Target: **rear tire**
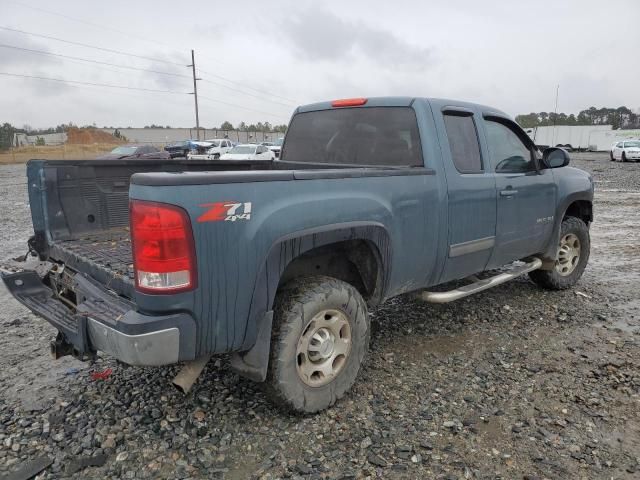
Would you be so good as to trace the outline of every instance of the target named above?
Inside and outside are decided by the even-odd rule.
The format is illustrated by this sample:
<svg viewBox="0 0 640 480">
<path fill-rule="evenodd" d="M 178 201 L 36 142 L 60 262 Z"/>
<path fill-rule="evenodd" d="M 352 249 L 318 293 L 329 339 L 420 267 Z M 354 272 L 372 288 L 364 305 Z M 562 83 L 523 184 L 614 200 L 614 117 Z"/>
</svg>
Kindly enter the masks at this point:
<svg viewBox="0 0 640 480">
<path fill-rule="evenodd" d="M 552 270 L 536 270 L 529 273 L 530 278 L 538 285 L 548 290 L 562 290 L 567 289 L 575 285 L 581 277 L 588 262 L 590 251 L 590 237 L 588 227 L 581 219 L 574 217 L 566 217 L 562 222 L 556 263 Z"/>
<path fill-rule="evenodd" d="M 331 277 L 314 276 L 297 279 L 279 291 L 276 300 L 269 367 L 266 388 L 274 403 L 302 413 L 313 413 L 330 407 L 349 390 L 354 383 L 369 346 L 370 329 L 366 303 L 358 291 L 351 285 Z"/>
<path fill-rule="evenodd" d="M 610 159 L 611 161 L 615 161 L 615 159 L 613 155 L 613 152 L 610 152 Z"/>
</svg>

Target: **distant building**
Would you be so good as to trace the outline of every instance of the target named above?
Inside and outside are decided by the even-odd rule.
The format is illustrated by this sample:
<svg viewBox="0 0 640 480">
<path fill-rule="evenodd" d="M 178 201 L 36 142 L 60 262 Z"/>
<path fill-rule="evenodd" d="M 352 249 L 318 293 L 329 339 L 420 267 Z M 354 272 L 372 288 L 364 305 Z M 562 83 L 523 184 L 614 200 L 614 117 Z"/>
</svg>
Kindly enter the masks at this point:
<svg viewBox="0 0 640 480">
<path fill-rule="evenodd" d="M 64 144 L 67 140 L 67 133 L 57 133 L 37 135 L 28 135 L 24 133 L 14 133 L 13 144 L 14 147 L 29 146 L 36 145 L 39 138 L 43 140 L 45 145 L 60 145 Z"/>
</svg>

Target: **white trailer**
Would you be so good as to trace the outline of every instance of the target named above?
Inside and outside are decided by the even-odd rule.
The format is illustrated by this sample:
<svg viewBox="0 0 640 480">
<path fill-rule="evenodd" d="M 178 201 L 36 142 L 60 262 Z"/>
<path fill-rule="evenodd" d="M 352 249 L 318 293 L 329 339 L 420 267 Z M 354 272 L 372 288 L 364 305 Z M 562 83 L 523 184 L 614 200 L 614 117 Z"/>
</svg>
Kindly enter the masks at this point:
<svg viewBox="0 0 640 480">
<path fill-rule="evenodd" d="M 574 149 L 589 150 L 594 144 L 593 140 L 600 134 L 612 131 L 612 125 L 581 126 L 556 125 L 558 126 L 543 126 L 524 129 L 536 145 L 554 147 L 559 146 Z"/>
</svg>

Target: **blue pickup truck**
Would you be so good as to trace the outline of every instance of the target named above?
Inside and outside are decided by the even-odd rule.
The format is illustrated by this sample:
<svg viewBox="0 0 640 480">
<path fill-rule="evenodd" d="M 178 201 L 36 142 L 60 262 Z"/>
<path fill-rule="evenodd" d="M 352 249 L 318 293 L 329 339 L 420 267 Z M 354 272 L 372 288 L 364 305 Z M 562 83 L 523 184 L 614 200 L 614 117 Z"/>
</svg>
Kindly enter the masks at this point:
<svg viewBox="0 0 640 480">
<path fill-rule="evenodd" d="M 25 260 L 3 267 L 3 280 L 15 298 L 60 331 L 50 347 L 54 356 L 71 355 L 88 360 L 101 351 L 131 365 L 155 366 L 186 362 L 174 382 L 187 392 L 212 354 L 231 353 L 231 369 L 262 383 L 278 403 L 306 413 L 328 408 L 351 387 L 366 356 L 370 337 L 368 310 L 393 296 L 413 292 L 429 302 L 447 302 L 481 291 L 526 273 L 544 289 L 566 289 L 578 282 L 589 259 L 593 185 L 590 175 L 569 166 L 568 153 L 555 147 L 540 153 L 522 129 L 501 111 L 491 107 L 451 100 L 399 97 L 345 99 L 302 106 L 294 111 L 279 158 L 272 162 L 228 161 L 60 161 L 30 160 L 26 170 L 34 231 Z"/>
</svg>

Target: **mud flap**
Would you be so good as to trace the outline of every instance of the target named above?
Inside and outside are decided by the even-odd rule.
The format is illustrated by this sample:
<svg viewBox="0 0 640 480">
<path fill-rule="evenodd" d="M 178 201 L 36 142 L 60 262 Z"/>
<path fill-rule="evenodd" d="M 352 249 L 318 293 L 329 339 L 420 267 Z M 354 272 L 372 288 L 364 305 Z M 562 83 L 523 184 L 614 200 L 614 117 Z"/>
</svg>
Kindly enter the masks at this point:
<svg viewBox="0 0 640 480">
<path fill-rule="evenodd" d="M 273 311 L 268 311 L 262 318 L 258 326 L 256 342 L 252 348 L 245 352 L 234 353 L 231 358 L 230 366 L 233 371 L 247 378 L 256 382 L 263 382 L 266 378 L 268 367 L 270 350 L 273 315 Z"/>
</svg>

